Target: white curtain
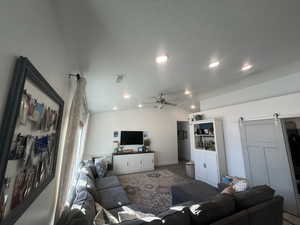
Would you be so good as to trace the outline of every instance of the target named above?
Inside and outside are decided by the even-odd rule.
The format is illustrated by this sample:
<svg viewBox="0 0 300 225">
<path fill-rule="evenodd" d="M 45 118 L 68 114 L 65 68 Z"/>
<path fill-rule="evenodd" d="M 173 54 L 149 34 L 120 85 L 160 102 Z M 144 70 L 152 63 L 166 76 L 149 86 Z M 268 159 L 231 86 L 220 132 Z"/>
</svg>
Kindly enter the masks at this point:
<svg viewBox="0 0 300 225">
<path fill-rule="evenodd" d="M 84 147 L 85 134 L 89 115 L 86 102 L 85 89 L 86 84 L 86 80 L 82 77 L 77 81 L 77 85 L 74 96 L 72 100 L 70 111 L 64 150 L 63 155 L 61 173 L 59 185 L 59 191 L 55 216 L 55 221 L 59 218 L 65 208 L 68 207 L 67 203 L 68 197 L 73 185 L 73 181 L 78 164 L 82 158 Z"/>
</svg>

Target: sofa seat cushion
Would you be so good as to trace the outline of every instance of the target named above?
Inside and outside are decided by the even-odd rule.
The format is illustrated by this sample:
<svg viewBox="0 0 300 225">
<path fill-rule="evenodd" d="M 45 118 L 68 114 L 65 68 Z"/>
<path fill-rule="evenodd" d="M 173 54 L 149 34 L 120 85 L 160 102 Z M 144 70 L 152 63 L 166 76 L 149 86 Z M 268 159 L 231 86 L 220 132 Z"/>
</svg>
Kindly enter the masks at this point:
<svg viewBox="0 0 300 225">
<path fill-rule="evenodd" d="M 86 217 L 89 223 L 88 223 L 89 225 L 92 224 L 95 216 L 96 215 L 95 202 L 92 195 L 87 191 L 82 191 L 78 193 L 77 194 L 76 199 L 75 199 L 73 204 L 71 208 L 73 211 L 73 209 L 77 209 L 81 211 Z"/>
<path fill-rule="evenodd" d="M 223 194 L 219 194 L 210 200 L 205 202 L 201 202 L 197 204 L 193 205 L 189 207 L 192 220 L 192 223 L 195 224 L 203 225 L 210 224 L 224 217 L 232 215 L 235 211 L 236 210 L 234 197 L 231 195 Z"/>
<path fill-rule="evenodd" d="M 117 186 L 119 187 L 116 187 L 105 189 L 98 191 L 98 198 L 100 202 L 100 203 L 105 209 L 109 210 L 115 208 L 121 207 L 122 206 L 127 205 L 130 203 L 128 199 L 127 195 L 123 188 L 121 186 Z"/>
<path fill-rule="evenodd" d="M 249 189 L 249 190 L 241 192 L 237 192 L 233 194 L 234 197 L 236 201 L 236 205 L 238 210 L 241 210 L 249 208 L 256 205 L 272 199 L 274 196 L 275 191 L 273 189 L 266 185 L 260 185 L 262 186 L 257 186 Z"/>
<path fill-rule="evenodd" d="M 219 193 L 217 189 L 214 187 L 206 183 L 199 181 L 195 181 L 195 182 L 187 184 L 175 185 L 171 187 L 172 197 L 172 204 L 174 205 L 178 204 L 182 202 L 192 201 L 199 202 L 206 201 L 208 200 Z"/>
<path fill-rule="evenodd" d="M 97 178 L 95 184 L 97 189 L 101 189 L 100 190 L 109 188 L 119 186 L 121 185 L 117 176 L 108 176 L 110 177 Z"/>
</svg>

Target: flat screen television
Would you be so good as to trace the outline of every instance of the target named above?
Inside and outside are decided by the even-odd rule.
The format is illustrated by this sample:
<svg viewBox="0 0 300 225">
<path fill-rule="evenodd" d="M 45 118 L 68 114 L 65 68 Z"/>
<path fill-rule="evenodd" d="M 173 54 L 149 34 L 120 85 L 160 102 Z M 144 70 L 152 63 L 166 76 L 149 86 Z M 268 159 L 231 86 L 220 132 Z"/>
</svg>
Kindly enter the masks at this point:
<svg viewBox="0 0 300 225">
<path fill-rule="evenodd" d="M 121 141 L 120 139 L 121 145 L 143 145 L 144 143 L 143 131 L 121 131 Z"/>
</svg>

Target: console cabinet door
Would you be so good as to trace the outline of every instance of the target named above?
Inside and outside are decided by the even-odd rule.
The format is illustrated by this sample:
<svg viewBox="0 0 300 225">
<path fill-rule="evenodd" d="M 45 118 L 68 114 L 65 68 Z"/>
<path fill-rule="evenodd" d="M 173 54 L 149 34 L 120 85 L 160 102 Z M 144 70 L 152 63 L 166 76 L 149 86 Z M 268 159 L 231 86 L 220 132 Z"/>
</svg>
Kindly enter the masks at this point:
<svg viewBox="0 0 300 225">
<path fill-rule="evenodd" d="M 217 185 L 220 179 L 219 176 L 218 165 L 217 156 L 216 152 L 210 151 L 206 151 L 205 154 L 206 173 L 206 177 L 207 183 L 208 183 L 214 186 L 218 186 Z"/>
<path fill-rule="evenodd" d="M 114 156 L 113 161 L 113 168 L 115 173 L 118 174 L 123 174 L 127 173 L 129 162 L 128 164 L 128 160 L 125 156 L 124 158 L 121 156 Z"/>
<path fill-rule="evenodd" d="M 120 155 L 114 156 L 113 165 L 115 174 L 126 174 L 139 172 L 144 171 L 154 170 L 154 154 L 148 153 L 144 154 L 136 154 Z"/>
<path fill-rule="evenodd" d="M 201 180 L 205 181 L 207 178 L 207 167 L 205 162 L 205 158 L 204 151 L 202 150 L 197 150 L 194 152 L 195 170 L 195 177 L 197 180 Z"/>
<path fill-rule="evenodd" d="M 154 170 L 154 154 L 148 153 L 146 154 L 144 154 L 142 155 L 141 164 L 142 167 L 141 167 L 143 171 Z"/>
</svg>

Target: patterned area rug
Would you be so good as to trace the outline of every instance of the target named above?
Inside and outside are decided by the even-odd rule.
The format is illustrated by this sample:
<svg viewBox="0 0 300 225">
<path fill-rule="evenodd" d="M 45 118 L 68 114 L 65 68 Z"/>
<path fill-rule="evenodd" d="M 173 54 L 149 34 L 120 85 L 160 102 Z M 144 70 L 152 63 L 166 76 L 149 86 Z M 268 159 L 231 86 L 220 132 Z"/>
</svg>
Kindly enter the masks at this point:
<svg viewBox="0 0 300 225">
<path fill-rule="evenodd" d="M 185 183 L 188 183 L 192 180 L 177 175 L 170 171 L 166 169 L 162 169 L 144 173 L 139 173 L 119 176 L 119 179 L 122 185 L 125 189 L 128 195 L 129 200 L 133 203 L 143 206 L 149 213 L 157 214 L 168 209 L 171 205 L 172 201 L 170 188 L 173 185 Z"/>
</svg>

